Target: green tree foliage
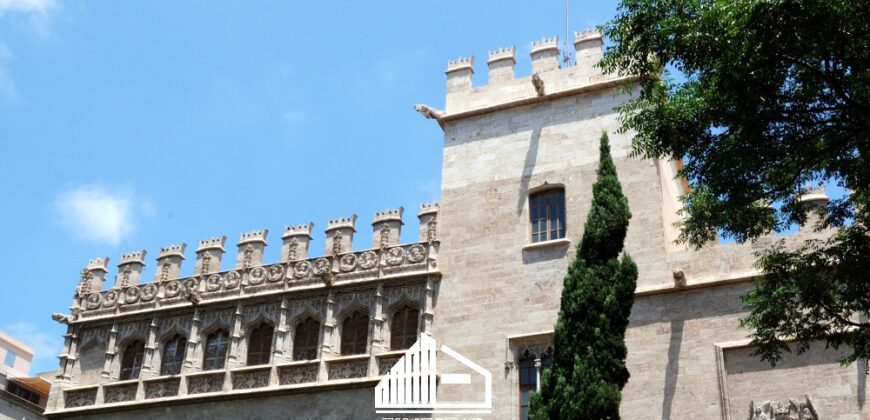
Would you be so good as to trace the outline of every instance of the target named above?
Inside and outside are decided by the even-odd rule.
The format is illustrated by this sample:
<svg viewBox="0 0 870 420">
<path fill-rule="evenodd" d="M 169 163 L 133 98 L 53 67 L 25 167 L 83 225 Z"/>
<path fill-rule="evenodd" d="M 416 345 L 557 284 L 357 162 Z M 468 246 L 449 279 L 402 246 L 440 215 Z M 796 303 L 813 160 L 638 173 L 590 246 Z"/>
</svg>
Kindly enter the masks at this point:
<svg viewBox="0 0 870 420">
<path fill-rule="evenodd" d="M 610 153 L 607 134 L 601 136 L 599 164 L 596 181 L 593 187 L 593 201 L 575 257 L 564 280 L 560 310 L 555 328 L 553 364 L 543 375 L 541 392 L 531 395 L 530 419 L 619 419 L 620 392 L 630 376 L 625 364 L 627 351 L 624 338 L 634 297 L 637 275 L 637 267 L 628 255 L 622 253 L 624 241 L 631 216 L 626 198 L 623 194 Z"/>
<path fill-rule="evenodd" d="M 813 340 L 826 340 L 833 348 L 845 344 L 854 350 L 844 363 L 870 356 L 870 326 L 865 317 L 870 310 L 868 214 L 870 167 L 870 84 L 870 3 L 866 0 L 750 0 L 733 1 L 683 0 L 623 0 L 615 19 L 603 27 L 603 33 L 613 41 L 601 65 L 606 72 L 638 76 L 639 95 L 622 107 L 623 129 L 636 132 L 633 146 L 636 154 L 645 157 L 682 157 L 686 166 L 681 172 L 693 188 L 683 199 L 685 206 L 681 240 L 698 248 L 717 237 L 717 232 L 741 242 L 806 221 L 809 206 L 798 199 L 800 189 L 809 184 L 833 183 L 851 191 L 845 198 L 830 201 L 820 212 L 824 227 L 834 228 L 833 238 L 791 250 L 778 246 L 759 253 L 758 265 L 766 275 L 757 281 L 755 290 L 743 298 L 751 314 L 744 320 L 763 359 L 775 363 L 789 347 L 782 339 L 795 338 L 799 353 Z M 675 82 L 662 69 L 674 69 L 686 77 Z"/>
</svg>

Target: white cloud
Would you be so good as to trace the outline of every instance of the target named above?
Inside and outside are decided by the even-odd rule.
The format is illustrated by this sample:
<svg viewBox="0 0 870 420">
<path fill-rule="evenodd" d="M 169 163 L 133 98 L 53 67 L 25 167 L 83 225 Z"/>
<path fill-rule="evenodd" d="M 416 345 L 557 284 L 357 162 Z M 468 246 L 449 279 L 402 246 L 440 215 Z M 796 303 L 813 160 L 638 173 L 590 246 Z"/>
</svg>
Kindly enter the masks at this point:
<svg viewBox="0 0 870 420">
<path fill-rule="evenodd" d="M 96 242 L 117 245 L 124 237 L 135 229 L 135 218 L 137 210 L 142 211 L 141 206 L 134 205 L 134 195 L 127 191 L 111 191 L 100 185 L 88 185 L 76 187 L 59 195 L 55 202 L 55 208 L 59 215 L 61 224 L 75 235 Z M 149 204 L 143 210 L 153 207 Z M 150 203 L 145 199 L 144 203 Z"/>
<path fill-rule="evenodd" d="M 0 0 L 0 15 L 6 12 L 17 12 L 29 14 L 47 15 L 57 4 L 55 0 Z"/>
<path fill-rule="evenodd" d="M 62 347 L 61 337 L 49 334 L 40 330 L 34 325 L 27 322 L 21 321 L 6 325 L 1 329 L 34 349 L 34 357 L 30 374 L 32 375 L 44 371 L 53 370 L 57 368 L 56 356 L 61 353 Z"/>
</svg>

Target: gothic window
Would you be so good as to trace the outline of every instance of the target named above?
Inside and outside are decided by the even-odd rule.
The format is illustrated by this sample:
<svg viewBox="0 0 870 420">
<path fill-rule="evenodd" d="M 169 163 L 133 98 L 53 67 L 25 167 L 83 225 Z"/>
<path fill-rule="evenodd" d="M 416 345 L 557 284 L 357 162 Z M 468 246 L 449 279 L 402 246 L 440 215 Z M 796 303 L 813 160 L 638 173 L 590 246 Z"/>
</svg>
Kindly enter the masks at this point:
<svg viewBox="0 0 870 420">
<path fill-rule="evenodd" d="M 529 196 L 530 212 L 531 234 L 531 242 L 535 243 L 564 238 L 566 233 L 565 214 L 565 196 L 563 188 L 554 188 L 534 193 Z"/>
<path fill-rule="evenodd" d="M 144 341 L 136 340 L 127 345 L 122 354 L 120 377 L 118 378 L 121 380 L 138 379 L 142 365 L 144 356 Z"/>
<path fill-rule="evenodd" d="M 270 325 L 266 323 L 261 323 L 250 330 L 248 343 L 247 362 L 247 366 L 268 364 L 270 361 L 273 332 L 274 328 Z"/>
<path fill-rule="evenodd" d="M 162 354 L 160 375 L 176 375 L 180 373 L 183 362 L 187 343 L 186 338 L 180 335 L 176 335 L 164 343 Z"/>
<path fill-rule="evenodd" d="M 220 329 L 207 336 L 203 363 L 203 370 L 223 369 L 225 366 L 226 357 L 229 344 L 229 335 L 226 330 Z"/>
<path fill-rule="evenodd" d="M 318 353 L 317 348 L 320 332 L 320 323 L 315 319 L 308 317 L 296 325 L 293 344 L 293 360 L 309 360 L 316 359 Z"/>
<path fill-rule="evenodd" d="M 539 391 L 539 379 L 543 376 L 543 371 L 549 367 L 552 363 L 551 348 L 548 348 L 546 352 L 539 355 L 526 351 L 521 355 L 518 365 L 520 401 L 520 419 L 527 420 L 528 416 L 531 393 Z"/>
<path fill-rule="evenodd" d="M 400 350 L 410 348 L 416 342 L 417 337 L 419 310 L 407 305 L 396 311 L 392 318 L 390 332 L 391 336 L 390 345 L 390 350 Z"/>
<path fill-rule="evenodd" d="M 345 318 L 342 324 L 341 341 L 341 355 L 365 354 L 367 347 L 368 331 L 369 317 L 363 313 L 358 311 Z"/>
</svg>

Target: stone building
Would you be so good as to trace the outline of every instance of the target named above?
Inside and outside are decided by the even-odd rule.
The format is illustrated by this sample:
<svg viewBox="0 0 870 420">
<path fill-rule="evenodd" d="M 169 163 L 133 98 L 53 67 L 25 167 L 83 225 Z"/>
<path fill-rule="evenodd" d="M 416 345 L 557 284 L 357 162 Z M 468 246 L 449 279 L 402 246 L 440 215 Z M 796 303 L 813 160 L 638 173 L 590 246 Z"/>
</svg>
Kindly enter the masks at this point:
<svg viewBox="0 0 870 420">
<path fill-rule="evenodd" d="M 226 237 L 202 240 L 195 251 L 194 276 L 179 278 L 180 267 L 187 254 L 185 244 L 163 247 L 157 258 L 156 279 L 142 280 L 145 250 L 122 255 L 112 288 L 102 287 L 109 271 L 109 258 L 95 259 L 83 270 L 70 315 L 54 315 L 68 326 L 59 373 L 47 408 L 48 417 L 227 418 L 376 418 L 374 403 L 374 386 L 421 334 L 430 335 L 491 373 L 492 413 L 474 416 L 498 419 L 522 418 L 541 369 L 548 363 L 563 277 L 581 233 L 591 199 L 601 132 L 609 133 L 616 166 L 633 214 L 625 247 L 640 269 L 636 300 L 627 337 L 631 378 L 625 390 L 621 411 L 626 419 L 748 419 L 750 402 L 766 413 L 787 409 L 794 398 L 793 418 L 810 418 L 810 406 L 823 419 L 868 419 L 864 365 L 839 366 L 840 353 L 816 345 L 802 357 L 788 357 L 775 368 L 757 361 L 737 320 L 745 313 L 740 300 L 756 275 L 752 252 L 780 238 L 766 237 L 751 245 L 712 244 L 698 251 L 675 245 L 678 198 L 688 186 L 674 178 L 680 162 L 630 158 L 630 133 L 621 133 L 614 107 L 626 100 L 632 79 L 603 75 L 594 65 L 601 56 L 601 36 L 594 32 L 575 33 L 576 65 L 561 63 L 557 37 L 531 43 L 532 76 L 515 77 L 515 48 L 502 48 L 488 54 L 488 86 L 473 86 L 474 56 L 448 62 L 445 109 L 417 105 L 418 112 L 436 121 L 444 133 L 441 203 L 420 207 L 418 241 L 399 244 L 404 217 L 402 208 L 373 215 L 373 249 L 353 249 L 357 216 L 329 221 L 325 230 L 327 247 L 321 257 L 309 252 L 313 224 L 287 227 L 282 236 L 281 261 L 263 262 L 268 230 L 241 234 L 234 264 L 222 266 Z M 825 234 L 808 227 L 783 238 L 790 243 Z M 462 398 L 468 391 L 439 385 L 438 398 Z M 825 203 L 824 191 L 809 191 L 804 200 Z"/>
</svg>

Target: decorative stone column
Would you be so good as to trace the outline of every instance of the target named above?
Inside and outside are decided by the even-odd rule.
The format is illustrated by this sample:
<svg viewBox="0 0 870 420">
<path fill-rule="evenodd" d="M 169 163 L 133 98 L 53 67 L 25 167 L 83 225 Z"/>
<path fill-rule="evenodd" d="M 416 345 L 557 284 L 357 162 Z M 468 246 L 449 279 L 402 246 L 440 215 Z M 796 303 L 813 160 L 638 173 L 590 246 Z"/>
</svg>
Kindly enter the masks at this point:
<svg viewBox="0 0 870 420">
<path fill-rule="evenodd" d="M 602 50 L 603 45 L 602 38 L 599 32 L 595 30 L 580 32 L 575 32 L 574 41 L 576 63 L 576 67 L 579 75 L 587 77 L 601 74 L 601 71 L 596 67 L 598 63 L 603 57 Z"/>
<path fill-rule="evenodd" d="M 224 247 L 226 236 L 214 237 L 209 239 L 200 241 L 199 245 L 196 252 L 195 276 L 201 276 L 212 273 L 219 272 L 221 267 L 221 262 L 222 256 L 225 252 Z"/>
<path fill-rule="evenodd" d="M 395 245 L 399 245 L 401 241 L 401 228 L 403 224 L 402 217 L 404 209 L 402 206 L 397 209 L 389 209 L 375 213 L 374 220 L 372 224 L 373 228 L 372 248 L 384 249 Z"/>
<path fill-rule="evenodd" d="M 291 261 L 304 260 L 308 258 L 309 245 L 312 238 L 313 223 L 291 226 L 287 226 L 282 237 L 283 242 L 280 261 L 285 262 Z"/>
<path fill-rule="evenodd" d="M 355 232 L 355 222 L 357 217 L 355 214 L 348 218 L 341 218 L 330 220 L 325 231 L 326 235 L 326 256 L 337 256 L 346 253 L 352 252 L 352 246 L 353 236 Z"/>
<path fill-rule="evenodd" d="M 418 216 L 420 226 L 419 229 L 419 236 L 418 241 L 422 243 L 430 243 L 438 241 L 437 230 L 437 221 L 440 208 L 437 202 L 422 204 Z"/>
<path fill-rule="evenodd" d="M 142 271 L 145 265 L 144 260 L 147 250 L 143 250 L 130 252 L 122 255 L 118 268 L 119 272 L 116 276 L 115 281 L 114 288 L 121 288 L 135 286 L 140 283 Z"/>
<path fill-rule="evenodd" d="M 185 259 L 184 254 L 186 247 L 185 242 L 177 245 L 171 245 L 161 248 L 157 260 L 157 269 L 155 272 L 154 282 L 160 283 L 180 278 L 180 270 L 182 262 Z"/>
<path fill-rule="evenodd" d="M 446 70 L 447 80 L 447 95 L 454 93 L 471 91 L 472 87 L 472 83 L 474 56 L 472 55 L 467 57 L 461 57 L 457 59 L 448 61 L 448 65 Z"/>
<path fill-rule="evenodd" d="M 107 267 L 110 260 L 109 257 L 103 257 L 90 260 L 87 266 L 84 270 L 79 289 L 82 295 L 101 291 L 106 275 L 108 271 Z"/>
<path fill-rule="evenodd" d="M 236 260 L 236 269 L 248 269 L 253 267 L 262 265 L 265 246 L 267 245 L 266 239 L 268 234 L 268 229 L 257 231 L 253 231 L 241 234 L 238 244 L 238 252 Z"/>
</svg>

